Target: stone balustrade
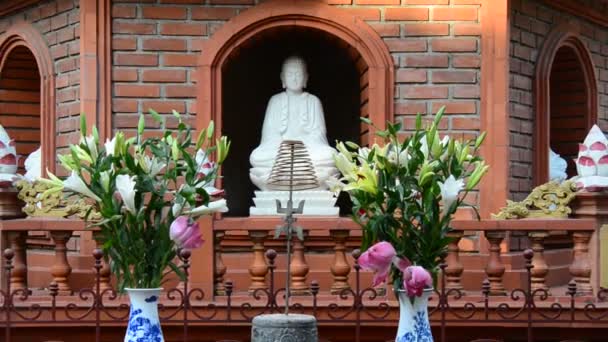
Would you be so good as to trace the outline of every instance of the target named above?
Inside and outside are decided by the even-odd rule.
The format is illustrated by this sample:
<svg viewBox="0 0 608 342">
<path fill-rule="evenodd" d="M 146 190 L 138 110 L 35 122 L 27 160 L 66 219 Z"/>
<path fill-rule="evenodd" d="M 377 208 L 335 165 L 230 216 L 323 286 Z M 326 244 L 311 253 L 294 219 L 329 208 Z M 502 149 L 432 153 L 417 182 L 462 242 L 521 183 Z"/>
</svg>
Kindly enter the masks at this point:
<svg viewBox="0 0 608 342">
<path fill-rule="evenodd" d="M 498 296 L 507 294 L 514 286 L 505 286 L 504 275 L 515 267 L 525 270 L 523 265 L 505 263 L 505 256 L 523 253 L 507 251 L 504 243 L 509 231 L 527 231 L 529 246 L 534 252 L 532 262 L 532 289 L 549 289 L 548 280 L 551 275 L 551 265 L 545 251 L 545 242 L 551 232 L 568 232 L 573 247 L 566 250 L 573 255 L 568 267 L 569 277 L 562 278 L 564 286 L 571 280 L 575 281 L 578 295 L 591 295 L 596 293 L 599 286 L 594 280 L 592 267 L 597 257 L 590 254 L 590 241 L 598 225 L 594 219 L 524 219 L 520 220 L 484 220 L 480 221 L 456 220 L 452 222 L 451 242 L 448 248 L 445 271 L 445 285 L 447 289 L 456 289 L 464 292 L 465 287 L 464 275 L 476 268 L 488 282 L 488 293 Z M 197 260 L 193 258 L 191 272 L 208 272 L 214 284 L 214 294 L 219 297 L 226 294 L 225 284 L 229 281 L 235 284 L 234 291 L 253 292 L 259 289 L 267 289 L 269 281 L 269 268 L 266 253 L 269 249 L 277 250 L 275 274 L 281 285 L 286 279 L 285 236 L 274 239 L 274 229 L 283 222 L 280 217 L 258 217 L 254 218 L 226 218 L 213 222 L 211 243 L 205 247 L 213 249 L 213 260 Z M 353 260 L 349 253 L 360 245 L 361 229 L 348 218 L 299 218 L 296 224 L 304 229 L 306 238 L 301 242 L 294 235 L 289 279 L 294 295 L 309 295 L 311 280 L 318 280 L 329 293 L 336 295 L 353 286 L 353 279 L 348 278 L 352 271 Z M 26 241 L 28 231 L 48 231 L 54 244 L 54 257 L 49 270 L 49 282 L 46 287 L 52 283 L 60 296 L 70 295 L 74 290 L 70 284 L 72 267 L 69 262 L 66 245 L 75 232 L 87 230 L 83 221 L 59 219 L 19 219 L 0 221 L 0 230 L 2 234 L 3 248 L 11 248 L 15 254 L 10 282 L 12 289 L 28 290 L 28 257 Z M 100 286 L 102 290 L 111 288 L 111 276 L 109 266 L 104 263 L 100 271 Z M 469 236 L 478 238 L 478 250 L 462 252 L 460 248 L 460 242 Z M 367 286 L 372 273 L 364 272 L 361 286 Z M 473 253 L 477 258 L 475 263 L 467 261 Z M 481 289 L 478 284 L 474 291 Z"/>
</svg>

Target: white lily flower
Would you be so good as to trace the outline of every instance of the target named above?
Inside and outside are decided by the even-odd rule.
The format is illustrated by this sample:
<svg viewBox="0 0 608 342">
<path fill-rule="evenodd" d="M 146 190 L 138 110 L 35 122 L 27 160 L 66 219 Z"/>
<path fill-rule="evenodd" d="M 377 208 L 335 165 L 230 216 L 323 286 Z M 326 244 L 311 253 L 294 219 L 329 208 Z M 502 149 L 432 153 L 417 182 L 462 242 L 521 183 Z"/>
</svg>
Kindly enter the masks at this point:
<svg viewBox="0 0 608 342">
<path fill-rule="evenodd" d="M 423 136 L 420 141 L 421 145 L 420 149 L 422 152 L 425 158 L 428 158 L 429 150 L 429 149 L 426 136 Z"/>
<path fill-rule="evenodd" d="M 353 175 L 355 170 L 356 170 L 356 166 L 344 155 L 342 154 L 338 154 L 334 156 L 336 166 L 341 173 L 345 176 L 349 176 Z"/>
<path fill-rule="evenodd" d="M 401 151 L 400 151 L 398 156 L 397 158 L 397 154 L 395 151 L 391 151 L 388 155 L 387 158 L 389 162 L 396 165 L 398 162 L 399 166 L 404 166 L 409 160 L 410 159 L 409 152 L 408 148 L 405 149 Z"/>
<path fill-rule="evenodd" d="M 92 135 L 85 137 L 81 137 L 80 144 L 84 143 L 88 148 L 90 152 L 90 154 L 93 160 L 96 160 L 98 155 L 97 145 L 95 141 L 95 139 Z"/>
<path fill-rule="evenodd" d="M 100 178 L 102 185 L 103 188 L 106 192 L 109 191 L 110 185 L 110 179 L 111 171 L 104 171 L 100 173 Z"/>
<path fill-rule="evenodd" d="M 194 216 L 198 216 L 215 213 L 216 212 L 227 212 L 228 210 L 227 203 L 225 199 L 219 199 L 221 200 L 214 201 L 209 203 L 208 206 L 202 205 L 198 207 L 191 209 L 187 214 Z"/>
<path fill-rule="evenodd" d="M 121 175 L 116 176 L 116 187 L 120 195 L 127 210 L 132 213 L 136 213 L 135 202 L 135 187 L 136 183 L 135 180 L 135 176 Z"/>
<path fill-rule="evenodd" d="M 445 135 L 441 141 L 441 145 L 443 146 L 447 146 L 449 144 L 450 138 L 448 135 Z"/>
<path fill-rule="evenodd" d="M 154 157 L 150 158 L 149 156 L 145 155 L 135 159 L 141 166 L 144 172 L 149 173 L 151 177 L 153 177 L 157 175 L 166 165 L 166 164 L 161 162 L 159 159 Z"/>
<path fill-rule="evenodd" d="M 116 154 L 115 153 L 116 141 L 116 136 L 115 136 L 111 139 L 113 140 L 106 139 L 106 141 L 104 145 L 106 152 L 107 156 Z"/>
<path fill-rule="evenodd" d="M 198 167 L 198 172 L 201 173 L 206 176 L 207 175 L 215 168 L 215 163 L 210 161 L 205 153 L 201 148 L 197 152 L 195 159 Z"/>
<path fill-rule="evenodd" d="M 89 189 L 87 185 L 78 174 L 73 170 L 70 175 L 67 179 L 63 181 L 63 185 L 66 190 L 78 193 L 93 199 L 97 201 L 101 201 L 101 199 Z"/>
<path fill-rule="evenodd" d="M 326 184 L 329 188 L 329 191 L 333 192 L 334 196 L 336 196 L 337 197 L 344 187 L 346 185 L 340 181 L 337 177 L 332 175 L 326 180 Z"/>
<path fill-rule="evenodd" d="M 367 147 L 363 147 L 359 148 L 357 153 L 359 157 L 365 160 L 367 160 L 370 152 L 371 152 L 371 149 Z"/>
<path fill-rule="evenodd" d="M 452 204 L 457 198 L 459 193 L 464 187 L 464 181 L 461 179 L 456 180 L 451 174 L 444 183 L 438 181 L 443 202 L 444 208 L 449 208 Z"/>
<path fill-rule="evenodd" d="M 157 175 L 157 174 L 167 165 L 156 158 L 151 158 L 150 160 L 149 169 L 150 175 L 153 177 Z"/>
<path fill-rule="evenodd" d="M 177 217 L 180 212 L 182 209 L 184 205 L 184 203 L 179 203 L 175 202 L 172 207 L 172 213 L 174 217 Z"/>
</svg>

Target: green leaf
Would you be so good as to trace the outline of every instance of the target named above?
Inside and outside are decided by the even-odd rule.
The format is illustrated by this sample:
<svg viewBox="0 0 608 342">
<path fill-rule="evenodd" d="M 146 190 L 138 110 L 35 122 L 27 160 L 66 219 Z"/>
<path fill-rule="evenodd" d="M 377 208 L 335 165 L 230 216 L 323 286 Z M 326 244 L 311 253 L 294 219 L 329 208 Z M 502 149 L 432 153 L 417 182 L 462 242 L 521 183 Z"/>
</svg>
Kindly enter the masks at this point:
<svg viewBox="0 0 608 342">
<path fill-rule="evenodd" d="M 365 123 L 369 125 L 372 125 L 372 121 L 369 118 L 365 117 L 360 117 L 360 120 Z"/>
<path fill-rule="evenodd" d="M 215 121 L 211 120 L 207 128 L 207 139 L 211 139 L 213 137 L 214 131 L 214 122 Z"/>
<path fill-rule="evenodd" d="M 80 116 L 80 132 L 82 136 L 86 136 L 87 134 L 87 126 L 86 115 L 83 113 L 81 113 Z"/>
<path fill-rule="evenodd" d="M 485 139 L 487 132 L 483 132 L 480 136 L 478 136 L 475 142 L 475 146 L 474 144 L 475 149 L 479 148 L 481 144 L 482 144 Z"/>
<path fill-rule="evenodd" d="M 161 115 L 153 109 L 151 108 L 149 108 L 149 112 L 153 119 L 154 120 L 158 123 L 161 124 L 163 123 L 163 119 Z"/>
<path fill-rule="evenodd" d="M 206 130 L 204 129 L 199 132 L 199 133 L 195 147 L 196 151 L 197 151 L 201 148 L 204 143 L 206 139 Z"/>
<path fill-rule="evenodd" d="M 435 116 L 434 123 L 435 126 L 438 127 L 439 127 L 439 123 L 441 120 L 445 111 L 446 107 L 445 105 L 441 107 L 440 107 Z"/>
<path fill-rule="evenodd" d="M 138 136 L 142 136 L 145 128 L 145 119 L 143 115 L 141 113 L 139 117 L 137 132 L 138 134 Z"/>
</svg>

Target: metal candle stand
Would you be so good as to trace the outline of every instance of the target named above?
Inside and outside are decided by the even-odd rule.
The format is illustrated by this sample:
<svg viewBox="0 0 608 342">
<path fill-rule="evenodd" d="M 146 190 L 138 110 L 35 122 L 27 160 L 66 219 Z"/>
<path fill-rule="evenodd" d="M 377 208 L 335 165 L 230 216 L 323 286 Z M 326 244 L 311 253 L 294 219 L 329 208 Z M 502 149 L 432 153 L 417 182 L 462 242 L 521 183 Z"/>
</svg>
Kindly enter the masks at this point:
<svg viewBox="0 0 608 342">
<path fill-rule="evenodd" d="M 284 221 L 285 225 L 277 227 L 275 231 L 275 238 L 278 238 L 283 231 L 286 235 L 287 271 L 286 283 L 285 310 L 285 315 L 287 315 L 289 310 L 290 286 L 291 272 L 290 273 L 291 255 L 291 240 L 293 232 L 295 231 L 299 239 L 303 241 L 304 237 L 302 228 L 293 225 L 297 220 L 293 214 L 303 214 L 305 200 L 299 202 L 297 208 L 294 208 L 292 195 L 294 190 L 306 190 L 318 187 L 318 183 L 313 165 L 305 146 L 301 141 L 285 140 L 280 145 L 277 157 L 268 180 L 268 184 L 277 190 L 288 190 L 289 196 L 286 207 L 284 209 L 280 200 L 276 200 L 277 209 L 277 213 L 285 214 Z"/>
</svg>

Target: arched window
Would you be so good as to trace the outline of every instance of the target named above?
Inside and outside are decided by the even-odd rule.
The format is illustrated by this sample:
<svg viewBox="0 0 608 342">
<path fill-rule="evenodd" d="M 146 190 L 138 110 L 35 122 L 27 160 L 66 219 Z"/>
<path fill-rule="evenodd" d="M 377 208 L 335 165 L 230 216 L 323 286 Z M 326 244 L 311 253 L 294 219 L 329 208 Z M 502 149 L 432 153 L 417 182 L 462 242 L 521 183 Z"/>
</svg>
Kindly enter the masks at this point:
<svg viewBox="0 0 608 342">
<path fill-rule="evenodd" d="M 568 163 L 567 172 L 569 177 L 575 175 L 575 167 L 573 159 L 577 156 L 578 144 L 584 140 L 586 133 L 597 120 L 598 101 L 595 71 L 589 52 L 583 42 L 573 32 L 565 31 L 561 28 L 557 28 L 547 37 L 537 62 L 535 85 L 536 116 L 535 167 L 535 185 L 541 184 L 548 181 L 549 159 L 549 147 L 562 156 Z"/>
<path fill-rule="evenodd" d="M 367 132 L 367 126 L 360 126 L 359 116 L 367 116 L 380 128 L 384 127 L 387 120 L 392 120 L 393 108 L 393 85 L 394 70 L 392 57 L 382 39 L 369 25 L 337 8 L 321 3 L 273 1 L 272 0 L 248 10 L 224 25 L 206 42 L 202 50 L 200 91 L 197 103 L 197 127 L 204 127 L 209 120 L 214 120 L 217 128 L 216 133 L 223 132 L 235 138 L 229 163 L 235 163 L 230 167 L 226 164 L 223 184 L 231 207 L 231 214 L 245 217 L 254 189 L 243 185 L 244 180 L 248 180 L 248 156 L 259 140 L 265 105 L 271 95 L 280 89 L 279 75 L 282 59 L 295 52 L 304 56 L 307 62 L 310 76 L 309 90 L 320 98 L 325 108 L 326 124 L 330 140 L 337 139 L 359 140 L 364 145 L 373 140 L 373 135 Z M 331 92 L 342 99 L 332 98 Z M 332 70 L 327 69 L 328 65 L 334 65 Z M 293 46 L 294 41 L 298 42 L 299 46 Z"/>
<path fill-rule="evenodd" d="M 17 144 L 17 152 L 21 158 L 20 166 L 29 154 L 40 146 L 42 151 L 41 173 L 46 168 L 55 171 L 55 87 L 54 64 L 45 41 L 36 29 L 26 23 L 17 23 L 10 27 L 0 39 L 0 122 Z"/>
</svg>

